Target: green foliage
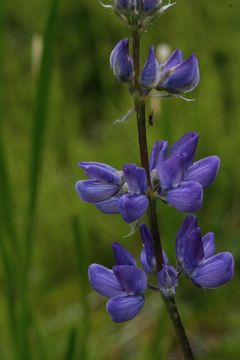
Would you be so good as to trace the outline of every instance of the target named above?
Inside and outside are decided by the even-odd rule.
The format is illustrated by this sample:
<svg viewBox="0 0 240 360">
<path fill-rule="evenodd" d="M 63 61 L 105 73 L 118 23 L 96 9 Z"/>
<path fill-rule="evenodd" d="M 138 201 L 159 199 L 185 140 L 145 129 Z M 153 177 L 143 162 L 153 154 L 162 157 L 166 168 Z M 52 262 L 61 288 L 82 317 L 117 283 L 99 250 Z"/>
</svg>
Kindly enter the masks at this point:
<svg viewBox="0 0 240 360">
<path fill-rule="evenodd" d="M 113 79 L 108 62 L 108 57 L 115 43 L 121 38 L 128 36 L 128 31 L 112 13 L 103 9 L 97 1 L 79 0 L 62 1 L 57 22 L 56 12 L 57 1 L 0 1 L 0 247 L 2 296 L 0 302 L 0 323 L 3 330 L 0 344 L 1 360 L 19 358 L 18 346 L 25 350 L 21 359 L 44 359 L 129 360 L 180 358 L 175 338 L 158 296 L 150 295 L 140 316 L 128 324 L 118 325 L 111 323 L 105 311 L 104 300 L 90 291 L 87 281 L 87 265 L 92 262 L 100 262 L 112 266 L 111 241 L 118 240 L 137 255 L 141 247 L 137 234 L 130 238 L 122 239 L 130 231 L 118 216 L 107 217 L 92 206 L 79 201 L 74 190 L 74 183 L 83 176 L 77 165 L 79 160 L 102 161 L 120 168 L 123 162 L 139 163 L 135 121 L 133 116 L 124 126 L 113 126 L 112 122 L 126 112 L 132 106 L 126 87 Z M 157 139 L 166 137 L 173 141 L 186 131 L 194 129 L 201 134 L 198 157 L 216 153 L 222 158 L 222 167 L 216 183 L 206 191 L 203 209 L 199 213 L 201 224 L 205 231 L 215 230 L 218 250 L 232 250 L 236 259 L 236 276 L 230 284 L 220 289 L 204 292 L 184 280 L 176 296 L 183 319 L 199 359 L 206 360 L 236 359 L 240 358 L 239 305 L 240 297 L 238 289 L 239 276 L 240 192 L 240 173 L 238 167 L 240 148 L 239 66 L 240 54 L 239 2 L 227 0 L 211 1 L 200 0 L 196 1 L 182 0 L 151 27 L 147 35 L 143 35 L 142 58 L 144 63 L 150 44 L 166 43 L 174 49 L 181 46 L 187 57 L 193 50 L 200 59 L 201 82 L 194 94 L 196 101 L 189 104 L 179 100 L 150 100 L 148 105 L 149 113 L 154 109 L 154 128 L 148 127 L 149 147 Z M 164 247 L 174 262 L 174 238 L 183 216 L 172 209 L 159 203 L 159 214 Z M 45 44 L 41 69 L 33 58 L 33 42 L 45 34 Z M 26 311 L 29 320 L 19 330 L 17 325 Z M 25 266 L 23 261 L 29 250 L 29 260 Z M 26 280 L 27 292 L 21 293 Z M 26 222 L 30 232 L 26 235 Z"/>
</svg>

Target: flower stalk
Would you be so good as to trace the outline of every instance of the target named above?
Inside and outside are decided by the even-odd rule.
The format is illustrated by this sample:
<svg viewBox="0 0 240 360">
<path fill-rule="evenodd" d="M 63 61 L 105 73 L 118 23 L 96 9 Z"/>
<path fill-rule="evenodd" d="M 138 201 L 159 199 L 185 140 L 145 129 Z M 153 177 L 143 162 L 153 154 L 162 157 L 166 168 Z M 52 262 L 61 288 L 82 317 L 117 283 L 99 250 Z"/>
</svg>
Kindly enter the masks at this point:
<svg viewBox="0 0 240 360">
<path fill-rule="evenodd" d="M 193 360 L 196 358 L 195 357 L 192 350 L 184 328 L 181 320 L 175 300 L 174 296 L 168 297 L 167 297 L 162 294 L 162 298 L 166 306 L 167 311 L 174 327 L 175 331 L 176 334 L 180 343 L 182 352 L 186 360 Z"/>
<path fill-rule="evenodd" d="M 148 189 L 148 197 L 149 201 L 148 216 L 152 235 L 154 243 L 154 252 L 156 263 L 157 273 L 163 268 L 163 254 L 156 209 L 156 200 L 153 194 L 150 175 L 147 139 L 146 126 L 146 114 L 145 100 L 142 95 L 141 86 L 139 82 L 140 70 L 140 30 L 136 27 L 132 27 L 132 34 L 133 58 L 134 77 L 133 82 L 133 92 L 134 102 L 137 120 L 138 134 L 139 147 L 142 167 L 145 169 L 147 175 Z M 172 322 L 177 336 L 181 346 L 182 351 L 186 360 L 194 360 L 194 356 L 180 317 L 174 297 L 168 297 L 162 294 L 162 297 L 166 306 L 169 316 Z"/>
</svg>

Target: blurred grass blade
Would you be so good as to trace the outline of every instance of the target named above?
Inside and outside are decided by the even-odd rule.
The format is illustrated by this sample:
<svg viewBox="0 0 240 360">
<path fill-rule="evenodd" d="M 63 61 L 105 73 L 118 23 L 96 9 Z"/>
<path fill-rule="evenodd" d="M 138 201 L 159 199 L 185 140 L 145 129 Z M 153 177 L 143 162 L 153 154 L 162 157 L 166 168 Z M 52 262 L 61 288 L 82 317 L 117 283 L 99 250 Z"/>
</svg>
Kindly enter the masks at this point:
<svg viewBox="0 0 240 360">
<path fill-rule="evenodd" d="M 75 350 L 76 346 L 77 334 L 77 330 L 76 328 L 72 328 L 70 331 L 70 332 L 67 345 L 67 350 L 65 355 L 64 360 L 73 360 L 74 358 Z M 82 357 L 79 357 L 79 359 L 82 359 Z"/>
<path fill-rule="evenodd" d="M 87 360 L 88 356 L 88 350 L 87 346 L 90 330 L 90 309 L 87 296 L 89 291 L 87 271 L 88 271 L 89 259 L 89 240 L 86 227 L 84 223 L 79 221 L 78 217 L 74 216 L 72 221 L 73 227 L 77 262 L 79 275 L 81 296 L 80 298 L 81 302 L 82 314 L 80 337 L 80 350 L 78 350 L 80 359 Z"/>
<path fill-rule="evenodd" d="M 21 310 L 21 315 L 19 333 L 19 359 L 26 360 L 30 359 L 30 343 L 28 337 L 28 330 L 31 317 L 30 314 L 28 275 L 32 251 L 32 239 L 35 215 L 36 212 L 38 188 L 42 164 L 42 158 L 44 143 L 44 139 L 46 130 L 48 103 L 53 61 L 53 50 L 55 42 L 55 36 L 59 6 L 60 0 L 52 0 L 45 30 L 43 50 L 38 81 L 35 108 L 33 116 L 33 130 L 31 155 L 30 164 L 29 204 L 26 221 L 26 231 L 25 246 L 21 285 L 21 299 L 22 303 Z"/>
<path fill-rule="evenodd" d="M 51 6 L 44 36 L 44 43 L 40 69 L 38 83 L 34 115 L 34 122 L 31 154 L 32 154 L 30 165 L 30 195 L 28 211 L 27 243 L 27 253 L 30 252 L 30 245 L 32 234 L 34 218 L 37 204 L 37 196 L 41 170 L 42 166 L 42 159 L 47 120 L 47 115 L 49 96 L 49 92 L 51 80 L 53 60 L 53 50 L 55 42 L 55 36 L 59 6 L 60 0 L 52 0 Z"/>
<path fill-rule="evenodd" d="M 36 317 L 34 313 L 34 309 L 32 307 L 31 309 L 31 321 L 33 324 L 33 325 L 35 332 L 35 343 L 34 345 L 36 356 L 32 356 L 34 359 L 47 360 L 48 358 L 46 350 L 45 341 L 44 337 L 37 321 Z"/>
<path fill-rule="evenodd" d="M 14 230 L 14 208 L 13 204 L 7 163 L 5 153 L 5 148 L 3 140 L 3 98 L 2 100 L 4 90 L 3 77 L 3 64 L 4 42 L 4 1 L 0 1 L 0 207 L 1 217 L 4 228 L 7 233 L 13 247 L 16 246 L 16 234 Z M 18 249 L 14 248 L 14 253 L 16 253 Z"/>
<path fill-rule="evenodd" d="M 16 281 L 15 277 L 16 269 L 12 265 L 6 247 L 4 239 L 4 236 L 1 225 L 0 223 L 0 251 L 2 262 L 4 274 L 4 280 L 6 297 L 8 310 L 9 322 L 10 329 L 13 340 L 14 345 L 17 346 L 17 328 L 16 305 Z M 15 349 L 16 351 L 16 346 Z"/>
<path fill-rule="evenodd" d="M 166 359 L 168 358 L 169 338 L 169 331 L 168 327 L 169 327 L 167 314 L 165 310 L 161 307 L 156 323 L 156 329 L 153 333 L 153 338 L 149 348 L 149 353 L 152 354 L 152 355 L 149 360 L 153 360 Z M 154 351 L 150 350 L 154 349 Z"/>
<path fill-rule="evenodd" d="M 14 215 L 13 214 L 13 210 L 10 183 L 5 153 L 5 149 L 3 141 L 3 103 L 2 99 L 4 86 L 2 81 L 3 77 L 3 72 L 4 24 L 4 3 L 2 0 L 0 3 L 0 250 L 4 279 L 6 297 L 6 301 L 8 309 L 9 324 L 11 333 L 13 340 L 13 344 L 17 345 L 17 323 L 15 302 L 16 296 L 16 286 L 17 284 L 15 276 L 16 272 L 15 268 L 15 264 L 12 258 L 19 250 L 14 245 L 16 240 L 13 222 Z M 11 249 L 7 248 L 7 243 L 5 233 L 7 236 L 7 240 L 10 240 L 10 244 L 14 246 Z"/>
</svg>

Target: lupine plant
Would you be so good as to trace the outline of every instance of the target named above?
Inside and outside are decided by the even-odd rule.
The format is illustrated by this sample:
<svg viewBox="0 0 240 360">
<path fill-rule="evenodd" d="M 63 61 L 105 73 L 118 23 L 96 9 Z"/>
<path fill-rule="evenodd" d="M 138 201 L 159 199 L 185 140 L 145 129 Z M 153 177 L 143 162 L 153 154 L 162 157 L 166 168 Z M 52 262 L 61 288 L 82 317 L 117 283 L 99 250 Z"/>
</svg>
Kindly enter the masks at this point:
<svg viewBox="0 0 240 360">
<path fill-rule="evenodd" d="M 195 89 L 200 79 L 198 60 L 194 53 L 184 61 L 182 50 L 176 49 L 164 63 L 159 63 L 155 53 L 154 46 L 150 47 L 148 58 L 141 69 L 140 64 L 140 36 L 156 18 L 174 5 L 173 3 L 164 4 L 163 0 L 113 0 L 109 3 L 101 5 L 112 10 L 131 29 L 131 40 L 127 39 L 120 40 L 110 54 L 110 66 L 116 79 L 127 84 L 134 103 L 134 109 L 137 120 L 141 167 L 134 164 L 124 164 L 121 170 L 106 164 L 97 162 L 80 162 L 80 167 L 89 179 L 77 181 L 76 192 L 83 201 L 94 204 L 99 210 L 106 214 L 120 214 L 123 220 L 132 226 L 133 231 L 139 231 L 143 247 L 140 257 L 141 268 L 137 267 L 137 262 L 129 251 L 117 242 L 112 243 L 112 247 L 115 263 L 111 270 L 99 264 L 90 264 L 88 273 L 90 283 L 97 292 L 108 298 L 106 306 L 107 311 L 114 322 L 128 321 L 138 315 L 144 304 L 144 295 L 147 290 L 158 291 L 161 295 L 174 327 L 185 359 L 195 358 L 180 317 L 175 300 L 175 294 L 181 278 L 184 274 L 195 285 L 204 289 L 216 288 L 232 280 L 234 269 L 234 258 L 229 252 L 215 253 L 215 237 L 213 232 L 202 235 L 196 216 L 187 215 L 176 235 L 176 266 L 170 265 L 162 246 L 156 209 L 158 202 L 169 205 L 176 211 L 188 213 L 196 212 L 202 207 L 204 189 L 212 184 L 217 176 L 220 165 L 220 157 L 213 155 L 194 161 L 200 135 L 193 131 L 183 135 L 170 147 L 167 140 L 157 140 L 149 157 L 148 152 L 146 128 L 146 102 L 153 90 L 158 91 L 160 97 L 184 98 L 185 94 Z M 146 212 L 150 226 L 143 223 L 143 216 Z"/>
</svg>

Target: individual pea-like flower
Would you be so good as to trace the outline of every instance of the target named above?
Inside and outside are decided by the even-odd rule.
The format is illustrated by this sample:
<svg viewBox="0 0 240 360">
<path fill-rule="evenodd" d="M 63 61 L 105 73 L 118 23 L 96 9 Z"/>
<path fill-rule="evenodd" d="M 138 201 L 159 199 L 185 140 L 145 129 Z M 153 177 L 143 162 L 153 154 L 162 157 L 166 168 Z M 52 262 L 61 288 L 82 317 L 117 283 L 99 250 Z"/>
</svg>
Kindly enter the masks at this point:
<svg viewBox="0 0 240 360">
<path fill-rule="evenodd" d="M 163 261 L 162 268 L 158 273 L 156 267 L 156 262 L 154 254 L 154 245 L 152 236 L 150 231 L 146 225 L 142 224 L 140 228 L 141 239 L 143 243 L 143 249 L 141 253 L 141 261 L 143 268 L 146 273 L 155 274 L 157 275 L 158 284 L 160 289 L 165 296 L 169 296 L 174 295 L 176 291 L 176 287 L 178 286 L 178 274 L 175 268 L 168 264 L 168 259 L 166 254 L 163 250 Z"/>
<path fill-rule="evenodd" d="M 110 57 L 110 66 L 113 71 L 114 76 L 120 81 L 127 82 L 131 81 L 133 77 L 133 62 L 132 58 L 129 54 L 129 41 L 128 39 L 124 39 L 120 41 L 119 41 L 112 51 Z"/>
<path fill-rule="evenodd" d="M 194 53 L 186 60 L 183 59 L 183 52 L 179 49 L 175 50 L 164 64 L 159 64 L 154 51 L 154 47 L 151 47 L 149 53 L 148 58 L 144 66 L 140 77 L 140 81 L 143 86 L 150 89 L 164 90 L 169 93 L 176 94 L 186 93 L 192 91 L 198 85 L 200 77 L 199 73 L 198 60 Z"/>
<path fill-rule="evenodd" d="M 107 311 L 114 322 L 123 322 L 134 318 L 141 310 L 144 304 L 144 294 L 147 288 L 147 278 L 143 270 L 137 268 L 135 260 L 129 251 L 117 243 L 113 243 L 112 247 L 116 262 L 116 266 L 113 266 L 112 270 L 98 264 L 93 264 L 89 266 L 88 274 L 91 285 L 98 293 L 109 298 L 106 307 Z"/>
<path fill-rule="evenodd" d="M 133 164 L 127 164 L 123 166 L 123 171 L 119 171 L 108 165 L 96 162 L 81 162 L 80 167 L 84 170 L 86 175 L 91 179 L 89 180 L 81 180 L 76 183 L 76 190 L 81 199 L 89 203 L 92 203 L 96 205 L 98 209 L 107 214 L 121 214 L 124 221 L 130 224 L 139 219 L 145 212 L 148 206 L 148 199 L 146 195 L 147 183 L 146 173 L 144 169 Z"/>
<path fill-rule="evenodd" d="M 195 285 L 204 288 L 215 288 L 228 282 L 232 279 L 234 271 L 234 259 L 231 253 L 225 252 L 215 254 L 215 236 L 213 232 L 210 232 L 203 236 L 201 235 L 201 231 L 198 225 L 197 218 L 194 216 L 187 216 L 185 219 L 176 237 L 176 247 L 178 270 L 185 273 Z"/>
<path fill-rule="evenodd" d="M 158 196 L 164 201 L 168 203 L 180 211 L 187 212 L 191 212 L 199 210 L 201 208 L 203 199 L 203 188 L 207 187 L 213 183 L 218 173 L 220 165 L 220 159 L 216 156 L 208 156 L 196 162 L 193 161 L 197 147 L 199 136 L 196 132 L 188 132 L 179 139 L 171 148 L 168 156 L 167 157 L 168 147 L 168 141 L 160 141 L 156 142 L 153 148 L 150 161 L 151 178 L 154 189 L 158 192 Z"/>
</svg>

